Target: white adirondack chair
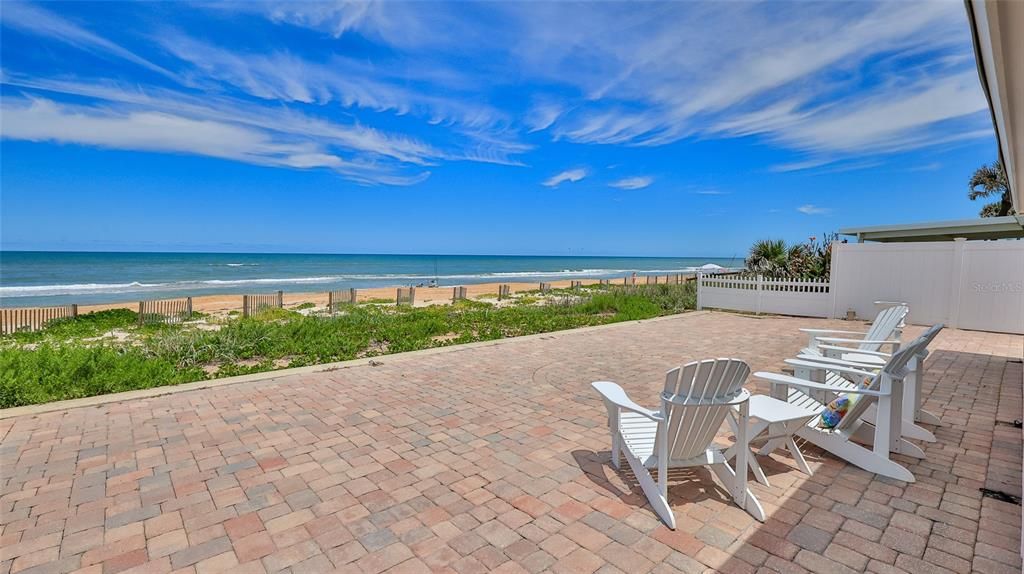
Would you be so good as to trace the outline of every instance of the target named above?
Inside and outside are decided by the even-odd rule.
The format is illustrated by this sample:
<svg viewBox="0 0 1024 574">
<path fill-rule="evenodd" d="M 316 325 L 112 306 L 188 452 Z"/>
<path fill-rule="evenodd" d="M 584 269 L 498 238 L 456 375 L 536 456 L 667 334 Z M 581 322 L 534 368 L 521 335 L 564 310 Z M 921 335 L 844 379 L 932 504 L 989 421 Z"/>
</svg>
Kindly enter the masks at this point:
<svg viewBox="0 0 1024 574">
<path fill-rule="evenodd" d="M 904 437 L 927 442 L 936 442 L 935 434 L 916 423 L 920 422 L 936 425 L 940 424 L 938 417 L 922 408 L 923 399 L 922 388 L 925 369 L 924 361 L 928 354 L 928 346 L 943 328 L 944 324 L 937 324 L 925 331 L 921 336 L 925 341 L 918 352 L 908 364 L 908 370 L 903 386 L 904 392 L 902 406 L 903 419 L 901 432 Z M 854 348 L 832 347 L 834 349 L 843 349 L 847 352 L 829 352 L 825 357 L 803 353 L 797 357 L 798 361 L 832 364 L 877 372 L 892 357 L 892 353 Z M 850 381 L 835 373 L 826 374 L 826 383 L 838 386 L 854 386 L 854 382 Z M 817 375 L 811 376 L 810 366 L 793 364 L 796 377 L 817 380 Z M 874 407 L 864 414 L 865 421 L 873 422 L 876 413 Z"/>
<path fill-rule="evenodd" d="M 745 362 L 735 359 L 717 359 L 689 363 L 667 372 L 664 390 L 661 394 L 661 411 L 652 411 L 634 403 L 617 383 L 609 382 L 593 382 L 592 386 L 602 397 L 608 411 L 612 442 L 612 461 L 615 468 L 620 468 L 620 456 L 624 456 L 653 508 L 670 528 L 676 529 L 676 521 L 667 500 L 668 468 L 707 466 L 715 473 L 738 505 L 760 521 L 764 521 L 764 510 L 746 484 L 746 472 L 749 449 L 747 438 L 749 393 L 742 386 L 751 371 Z M 737 452 L 735 467 L 744 470 L 738 474 L 728 463 L 722 449 L 712 444 L 721 425 L 734 406 L 738 407 L 740 419 L 737 432 L 737 443 L 742 446 Z M 657 469 L 657 482 L 652 478 L 651 469 Z"/>
<path fill-rule="evenodd" d="M 809 343 L 800 353 L 805 354 L 828 356 L 830 352 L 851 352 L 855 349 L 874 352 L 879 351 L 886 346 L 891 346 L 894 350 L 899 346 L 905 319 L 910 310 L 906 304 L 897 304 L 879 311 L 867 332 L 805 328 L 799 330 L 809 334 Z M 851 344 L 855 347 L 843 347 L 838 344 Z"/>
<path fill-rule="evenodd" d="M 908 482 L 914 482 L 914 475 L 910 471 L 890 458 L 890 452 L 923 455 L 920 449 L 902 437 L 902 418 L 903 382 L 908 372 L 908 363 L 920 350 L 925 341 L 919 338 L 897 350 L 879 371 L 874 372 L 841 365 L 811 364 L 817 371 L 841 374 L 844 378 L 862 382 L 871 377 L 871 386 L 835 386 L 823 380 L 817 381 L 774 373 L 756 372 L 754 376 L 772 383 L 772 396 L 818 411 L 819 415 L 797 432 L 798 436 L 847 461 L 871 472 Z M 860 396 L 835 428 L 827 429 L 819 427 L 820 415 L 835 395 L 844 394 Z M 877 410 L 875 424 L 871 424 L 862 417 L 873 404 Z M 857 443 L 854 439 L 867 444 L 870 448 Z"/>
</svg>

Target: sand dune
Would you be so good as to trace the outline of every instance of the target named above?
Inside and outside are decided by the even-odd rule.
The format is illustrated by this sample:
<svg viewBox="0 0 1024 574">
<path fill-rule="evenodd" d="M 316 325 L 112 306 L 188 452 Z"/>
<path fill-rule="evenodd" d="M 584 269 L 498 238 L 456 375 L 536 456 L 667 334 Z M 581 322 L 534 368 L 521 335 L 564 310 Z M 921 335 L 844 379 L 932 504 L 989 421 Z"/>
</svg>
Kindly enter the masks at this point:
<svg viewBox="0 0 1024 574">
<path fill-rule="evenodd" d="M 223 314 L 242 308 L 242 294 L 219 294 L 193 297 L 193 309 L 204 313 Z M 535 282 L 495 282 L 465 285 L 468 297 L 477 298 L 497 294 L 499 285 L 505 284 L 509 285 L 513 293 L 539 289 L 539 284 Z M 416 305 L 427 305 L 448 303 L 452 301 L 453 289 L 452 285 L 442 287 L 420 287 L 416 289 Z M 285 307 L 293 307 L 307 302 L 319 306 L 327 306 L 327 292 L 303 292 L 301 293 L 284 293 L 283 298 Z M 394 300 L 396 295 L 396 287 L 385 287 L 358 289 L 358 301 L 364 301 L 384 299 Z M 85 305 L 79 305 L 79 314 L 117 308 L 138 309 L 138 300 L 116 303 Z M 571 286 L 571 280 L 550 281 L 553 288 L 566 288 Z M 577 279 L 584 285 L 599 283 L 599 279 Z M 670 276 L 658 276 L 658 283 L 666 282 Z M 622 284 L 623 278 L 611 279 L 613 284 Z M 637 284 L 645 282 L 646 277 L 637 277 Z"/>
</svg>

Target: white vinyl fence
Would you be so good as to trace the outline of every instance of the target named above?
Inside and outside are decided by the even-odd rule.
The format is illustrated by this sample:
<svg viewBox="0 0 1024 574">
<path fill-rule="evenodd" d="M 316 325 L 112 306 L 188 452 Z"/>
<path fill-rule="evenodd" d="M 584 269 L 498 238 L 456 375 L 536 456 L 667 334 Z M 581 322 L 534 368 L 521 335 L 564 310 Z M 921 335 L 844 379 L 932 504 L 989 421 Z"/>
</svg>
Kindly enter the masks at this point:
<svg viewBox="0 0 1024 574">
<path fill-rule="evenodd" d="M 872 319 L 877 312 L 876 301 L 904 301 L 911 307 L 908 322 L 921 325 L 944 323 L 949 327 L 998 332 L 1024 334 L 1024 241 L 957 241 L 939 242 L 833 244 L 831 278 L 829 282 L 811 280 L 702 275 L 698 279 L 698 308 L 715 308 L 801 316 L 845 318 L 850 310 L 860 319 Z"/>
<path fill-rule="evenodd" d="M 793 278 L 777 279 L 763 277 L 759 275 L 729 276 L 704 275 L 699 274 L 698 279 L 697 307 L 728 309 L 759 313 L 767 313 L 819 317 L 829 317 L 832 311 L 832 299 L 829 282 L 825 280 Z"/>
<path fill-rule="evenodd" d="M 877 311 L 873 303 L 876 299 L 908 302 L 910 310 L 908 322 L 922 326 L 943 322 L 949 327 L 1020 334 L 1024 332 L 1024 241 L 974 241 L 956 240 L 941 242 L 835 244 L 833 248 L 831 278 L 835 298 L 832 315 L 839 318 L 852 309 L 859 318 L 872 318 Z"/>
</svg>

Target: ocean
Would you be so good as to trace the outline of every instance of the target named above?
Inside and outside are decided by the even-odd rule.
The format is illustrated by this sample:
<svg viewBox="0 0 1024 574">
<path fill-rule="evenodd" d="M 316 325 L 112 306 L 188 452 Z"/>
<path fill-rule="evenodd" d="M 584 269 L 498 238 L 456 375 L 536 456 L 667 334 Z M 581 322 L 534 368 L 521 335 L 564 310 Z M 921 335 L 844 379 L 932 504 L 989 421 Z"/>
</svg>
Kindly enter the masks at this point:
<svg viewBox="0 0 1024 574">
<path fill-rule="evenodd" d="M 281 290 L 287 292 L 311 292 L 343 289 L 426 284 L 435 279 L 440 286 L 498 282 L 535 282 L 579 277 L 602 278 L 620 277 L 635 272 L 639 275 L 691 272 L 706 264 L 728 267 L 743 266 L 740 259 L 702 257 L 655 258 L 647 257 L 579 257 L 543 256 L 265 254 L 189 253 L 39 252 L 5 252 L 0 252 L 0 307 L 15 307 L 108 303 L 148 299 L 219 294 L 261 293 Z"/>
</svg>

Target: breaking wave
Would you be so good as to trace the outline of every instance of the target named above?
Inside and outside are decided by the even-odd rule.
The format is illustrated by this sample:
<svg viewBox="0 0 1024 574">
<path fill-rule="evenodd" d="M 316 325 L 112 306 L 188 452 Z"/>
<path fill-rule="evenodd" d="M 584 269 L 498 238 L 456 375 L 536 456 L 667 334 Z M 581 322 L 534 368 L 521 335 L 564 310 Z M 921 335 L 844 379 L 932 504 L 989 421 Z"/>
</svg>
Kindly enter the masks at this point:
<svg viewBox="0 0 1024 574">
<path fill-rule="evenodd" d="M 408 274 L 393 274 L 350 274 L 298 277 L 279 277 L 232 279 L 215 279 L 152 283 L 137 282 L 117 283 L 87 283 L 13 286 L 0 286 L 0 297 L 12 297 L 141 292 L 170 291 L 181 291 L 216 288 L 221 291 L 224 287 L 254 285 L 290 285 L 340 283 L 354 281 L 378 283 L 378 287 L 413 282 L 425 282 L 435 279 L 435 275 L 426 273 Z M 524 271 L 456 274 L 440 274 L 436 276 L 439 282 L 500 280 L 520 278 L 549 279 L 588 276 L 592 277 L 621 275 L 636 272 L 641 275 L 648 274 L 687 273 L 697 271 L 697 266 L 677 269 L 641 270 L 623 269 L 565 269 L 558 271 Z M 229 264 L 223 265 L 257 265 L 253 264 Z"/>
</svg>

